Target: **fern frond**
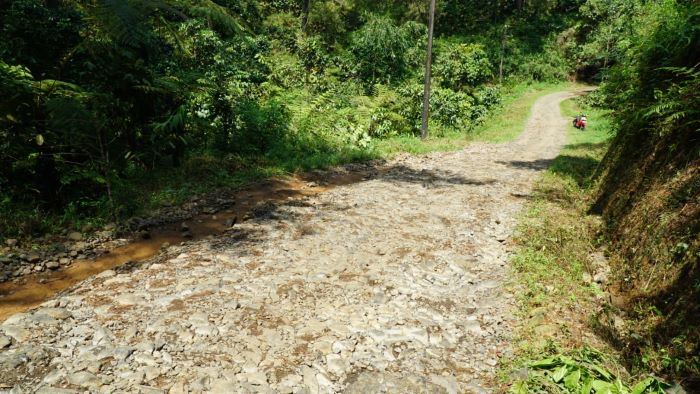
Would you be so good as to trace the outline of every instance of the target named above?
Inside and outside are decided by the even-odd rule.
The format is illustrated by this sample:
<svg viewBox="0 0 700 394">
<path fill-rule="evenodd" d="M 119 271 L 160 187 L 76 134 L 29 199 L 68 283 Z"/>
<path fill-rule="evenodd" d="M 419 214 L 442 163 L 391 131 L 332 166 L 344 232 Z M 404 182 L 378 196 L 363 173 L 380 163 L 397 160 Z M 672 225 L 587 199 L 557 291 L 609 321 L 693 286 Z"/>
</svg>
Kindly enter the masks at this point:
<svg viewBox="0 0 700 394">
<path fill-rule="evenodd" d="M 143 44 L 150 35 L 150 30 L 146 23 L 146 18 L 143 12 L 134 7 L 130 1 L 126 0 L 101 0 L 97 6 L 91 9 L 91 16 L 97 20 L 97 25 L 110 37 L 116 42 L 123 45 L 139 46 Z"/>
<path fill-rule="evenodd" d="M 213 25 L 226 33 L 230 34 L 243 32 L 245 30 L 240 19 L 230 14 L 228 9 L 210 0 L 195 0 L 181 3 L 186 9 L 192 15 L 206 18 Z"/>
</svg>

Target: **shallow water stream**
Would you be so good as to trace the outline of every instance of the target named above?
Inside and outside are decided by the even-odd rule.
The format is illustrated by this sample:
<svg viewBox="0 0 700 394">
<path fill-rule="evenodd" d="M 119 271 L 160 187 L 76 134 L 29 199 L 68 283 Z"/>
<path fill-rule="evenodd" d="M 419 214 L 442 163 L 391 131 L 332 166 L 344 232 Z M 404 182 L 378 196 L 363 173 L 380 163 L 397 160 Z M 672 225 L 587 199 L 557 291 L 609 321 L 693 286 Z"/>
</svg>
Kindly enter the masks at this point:
<svg viewBox="0 0 700 394">
<path fill-rule="evenodd" d="M 85 279 L 106 270 L 113 269 L 129 262 L 138 262 L 149 258 L 157 254 L 165 243 L 176 244 L 185 241 L 180 231 L 181 221 L 149 229 L 150 238 L 135 240 L 126 245 L 116 248 L 94 260 L 75 261 L 69 266 L 56 271 L 47 271 L 33 274 L 0 284 L 0 322 L 17 313 L 23 312 L 36 306 Z M 234 196 L 235 206 L 230 209 L 212 215 L 208 214 L 196 216 L 187 221 L 193 240 L 219 234 L 226 230 L 226 221 L 235 217 L 244 219 L 252 208 L 261 203 L 308 197 L 327 191 L 336 186 L 348 184 L 360 181 L 367 175 L 366 171 L 332 173 L 320 180 L 318 175 L 308 175 L 283 178 L 274 178 L 239 190 Z"/>
</svg>

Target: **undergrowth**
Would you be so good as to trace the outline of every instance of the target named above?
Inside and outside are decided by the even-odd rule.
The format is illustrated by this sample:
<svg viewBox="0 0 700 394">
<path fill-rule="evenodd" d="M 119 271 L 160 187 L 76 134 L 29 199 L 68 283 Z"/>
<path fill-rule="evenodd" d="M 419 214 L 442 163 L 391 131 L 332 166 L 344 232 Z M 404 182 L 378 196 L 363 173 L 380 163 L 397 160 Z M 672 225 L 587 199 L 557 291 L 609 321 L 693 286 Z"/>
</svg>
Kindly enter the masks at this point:
<svg viewBox="0 0 700 394">
<path fill-rule="evenodd" d="M 328 146 L 320 143 L 324 138 L 311 138 L 300 142 L 296 149 L 273 149 L 265 155 L 222 154 L 205 151 L 192 154 L 179 166 L 162 166 L 148 172 L 136 171 L 114 187 L 114 197 L 121 203 L 116 213 L 111 211 L 106 195 L 100 200 L 75 201 L 60 215 L 50 215 L 45 212 L 31 216 L 28 210 L 16 210 L 16 204 L 8 206 L 9 212 L 5 213 L 0 203 L 0 228 L 20 228 L 22 233 L 29 234 L 38 232 L 55 233 L 66 227 L 73 228 L 96 227 L 111 221 L 135 215 L 142 215 L 164 206 L 177 205 L 196 195 L 219 189 L 226 190 L 235 189 L 262 179 L 357 162 L 386 158 L 402 152 L 417 154 L 461 149 L 472 141 L 502 142 L 515 137 L 523 128 L 535 99 L 548 93 L 571 88 L 573 84 L 563 83 L 527 82 L 504 87 L 502 104 L 485 116 L 482 123 L 469 130 L 455 128 L 445 129 L 438 127 L 431 128 L 431 135 L 425 142 L 413 134 L 403 134 L 382 138 L 372 138 L 363 148 L 350 141 L 336 141 L 336 145 Z M 307 116 L 308 108 L 297 108 L 292 116 Z M 291 91 L 288 95 L 299 95 L 300 91 Z M 293 101 L 304 102 L 297 97 L 290 97 Z M 316 134 L 306 133 L 312 137 Z"/>
</svg>

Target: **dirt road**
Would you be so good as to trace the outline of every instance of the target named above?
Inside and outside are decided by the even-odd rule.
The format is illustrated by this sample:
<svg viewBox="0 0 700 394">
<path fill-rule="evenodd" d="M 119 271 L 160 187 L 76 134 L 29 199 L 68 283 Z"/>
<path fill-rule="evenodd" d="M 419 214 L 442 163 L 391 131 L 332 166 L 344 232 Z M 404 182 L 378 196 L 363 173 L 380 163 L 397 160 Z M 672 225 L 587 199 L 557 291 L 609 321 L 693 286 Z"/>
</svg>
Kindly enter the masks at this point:
<svg viewBox="0 0 700 394">
<path fill-rule="evenodd" d="M 503 289 L 509 273 L 506 244 L 535 176 L 554 158 L 564 142 L 568 120 L 560 116 L 558 103 L 573 94 L 557 93 L 538 99 L 525 132 L 514 142 L 502 145 L 474 144 L 459 152 L 397 157 L 366 180 L 300 200 L 261 205 L 253 210 L 253 217 L 225 235 L 172 247 L 159 257 L 115 271 L 109 270 L 89 279 L 30 313 L 13 315 L 0 326 L 0 386 L 18 392 L 54 392 L 233 393 L 262 392 L 304 393 L 441 392 L 491 392 L 498 358 L 509 351 L 508 337 L 515 307 L 514 296 Z"/>
</svg>

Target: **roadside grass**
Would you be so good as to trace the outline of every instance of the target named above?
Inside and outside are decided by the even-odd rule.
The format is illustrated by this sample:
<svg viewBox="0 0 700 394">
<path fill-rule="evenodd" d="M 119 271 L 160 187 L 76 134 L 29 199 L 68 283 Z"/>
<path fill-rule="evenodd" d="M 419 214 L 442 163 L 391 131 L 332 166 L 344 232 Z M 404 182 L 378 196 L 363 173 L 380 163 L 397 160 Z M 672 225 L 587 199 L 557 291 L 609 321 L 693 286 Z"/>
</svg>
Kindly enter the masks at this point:
<svg viewBox="0 0 700 394">
<path fill-rule="evenodd" d="M 166 205 L 176 205 L 195 195 L 218 189 L 235 189 L 266 178 L 331 167 L 349 163 L 389 158 L 399 153 L 421 154 L 438 151 L 452 151 L 464 148 L 468 144 L 475 141 L 502 142 L 514 138 L 523 130 L 533 104 L 538 98 L 549 93 L 574 88 L 574 83 L 522 83 L 508 87 L 502 105 L 488 116 L 485 122 L 468 132 L 460 131 L 445 132 L 435 129 L 435 135 L 423 141 L 418 137 L 404 135 L 386 139 L 373 139 L 367 149 L 349 147 L 342 149 L 316 149 L 314 153 L 302 155 L 277 152 L 273 155 L 254 159 L 233 156 L 221 158 L 206 154 L 196 155 L 179 168 L 165 168 L 140 176 L 121 189 L 128 196 L 120 196 L 119 201 L 129 201 L 131 205 L 123 207 L 124 211 L 142 214 Z"/>
<path fill-rule="evenodd" d="M 588 107 L 579 99 L 570 99 L 561 104 L 562 115 L 572 118 L 582 110 L 588 114 L 589 124 L 584 132 L 569 126 L 567 145 L 536 183 L 532 197 L 520 219 L 514 240 L 516 248 L 512 261 L 514 284 L 519 301 L 521 326 L 515 332 L 514 353 L 511 358 L 503 360 L 500 367 L 502 380 L 512 393 L 549 392 L 575 393 L 606 392 L 633 393 L 661 393 L 666 384 L 653 378 L 643 379 L 633 387 L 624 383 L 631 380 L 617 359 L 617 354 L 601 339 L 595 336 L 591 321 L 602 292 L 591 278 L 596 268 L 592 256 L 598 249 L 601 221 L 587 212 L 592 200 L 593 184 L 592 175 L 604 154 L 613 131 L 607 111 Z"/>
<path fill-rule="evenodd" d="M 403 135 L 385 139 L 379 139 L 372 142 L 371 149 L 381 157 L 390 157 L 395 154 L 405 152 L 413 154 L 421 154 L 438 151 L 452 151 L 461 149 L 471 142 L 482 142 L 497 143 L 506 142 L 515 138 L 522 132 L 528 119 L 534 102 L 539 98 L 547 94 L 578 87 L 578 85 L 571 83 L 522 83 L 505 88 L 507 92 L 504 96 L 501 105 L 491 113 L 485 121 L 468 132 L 460 131 L 452 131 L 430 130 L 431 134 L 424 142 L 417 136 L 409 136 Z"/>
<path fill-rule="evenodd" d="M 520 220 L 515 241 L 519 250 L 512 261 L 520 283 L 525 285 L 526 292 L 522 294 L 522 305 L 528 310 L 542 306 L 548 301 L 563 298 L 573 300 L 580 295 L 596 295 L 596 287 L 581 286 L 583 273 L 591 270 L 589 255 L 595 251 L 596 237 L 600 224 L 598 218 L 586 214 L 591 201 L 591 176 L 604 154 L 611 131 L 611 124 L 606 118 L 606 110 L 588 109 L 589 126 L 584 132 L 571 127 L 568 131 L 568 142 L 548 170 L 536 182 L 532 198 Z M 568 115 L 577 113 L 580 105 L 574 100 L 565 100 L 561 106 L 562 113 Z"/>
<path fill-rule="evenodd" d="M 475 140 L 493 143 L 500 143 L 509 141 L 514 139 L 524 130 L 526 123 L 529 118 L 532 108 L 536 100 L 547 94 L 584 87 L 584 85 L 572 83 L 536 83 L 538 84 L 526 85 L 522 84 L 514 86 L 509 94 L 504 98 L 502 107 L 486 122 L 480 126 L 476 128 L 473 134 Z"/>
<path fill-rule="evenodd" d="M 233 190 L 264 179 L 289 175 L 295 172 L 326 168 L 347 163 L 366 161 L 378 158 L 374 153 L 356 149 L 349 149 L 330 153 L 321 153 L 286 157 L 282 160 L 263 157 L 253 159 L 233 156 L 221 158 L 210 154 L 201 154 L 191 158 L 178 168 L 167 168 L 144 175 L 132 181 L 132 186 L 126 192 L 133 192 L 129 200 L 138 206 L 128 208 L 140 213 L 151 211 L 163 206 L 180 204 L 195 195 L 214 191 L 218 189 Z"/>
</svg>

